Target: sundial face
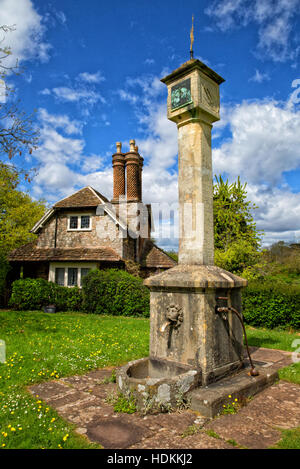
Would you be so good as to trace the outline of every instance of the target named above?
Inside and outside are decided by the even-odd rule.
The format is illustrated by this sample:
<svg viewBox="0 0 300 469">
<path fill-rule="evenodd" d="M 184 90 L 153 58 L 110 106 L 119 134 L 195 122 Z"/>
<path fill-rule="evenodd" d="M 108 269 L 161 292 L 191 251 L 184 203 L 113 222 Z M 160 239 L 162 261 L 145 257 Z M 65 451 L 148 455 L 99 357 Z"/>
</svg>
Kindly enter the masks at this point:
<svg viewBox="0 0 300 469">
<path fill-rule="evenodd" d="M 190 78 L 187 79 L 182 81 L 178 83 L 171 88 L 171 106 L 172 110 L 183 106 L 192 102 L 191 93 L 191 82 Z"/>
</svg>

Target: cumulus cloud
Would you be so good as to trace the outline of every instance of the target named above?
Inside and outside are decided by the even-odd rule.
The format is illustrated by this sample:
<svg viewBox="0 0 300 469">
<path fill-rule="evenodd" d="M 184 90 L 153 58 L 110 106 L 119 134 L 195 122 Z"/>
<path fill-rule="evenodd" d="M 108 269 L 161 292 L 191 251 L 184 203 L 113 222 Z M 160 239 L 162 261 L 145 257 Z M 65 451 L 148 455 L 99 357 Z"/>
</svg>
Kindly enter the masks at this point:
<svg viewBox="0 0 300 469">
<path fill-rule="evenodd" d="M 99 101 L 105 103 L 106 101 L 100 93 L 84 87 L 73 87 L 75 88 L 63 86 L 61 87 L 56 87 L 52 89 L 52 92 L 58 100 L 65 102 L 76 102 L 80 101 L 81 103 L 93 105 Z"/>
<path fill-rule="evenodd" d="M 98 85 L 106 79 L 99 72 L 93 73 L 85 72 L 81 72 L 72 82 L 67 75 L 64 78 L 64 86 L 55 86 L 52 88 L 45 88 L 38 93 L 45 96 L 52 96 L 59 102 L 76 104 L 80 109 L 82 114 L 86 116 L 90 116 L 90 108 L 98 103 L 105 104 L 106 100 L 99 90 Z M 105 126 L 110 124 L 106 118 L 105 122 L 108 122 Z"/>
<path fill-rule="evenodd" d="M 300 166 L 300 112 L 274 101 L 267 101 L 244 102 L 231 108 L 229 125 L 232 137 L 214 150 L 214 169 L 219 173 L 230 173 L 232 177 L 240 176 L 249 182 L 262 184 L 266 183 L 273 185 L 282 182 L 283 171 L 292 171 Z"/>
<path fill-rule="evenodd" d="M 11 47 L 12 55 L 6 59 L 6 66 L 14 66 L 17 58 L 21 62 L 26 60 L 37 59 L 43 62 L 48 61 L 51 45 L 44 40 L 45 30 L 45 25 L 42 18 L 37 12 L 31 0 L 0 0 L 0 25 L 15 26 L 13 31 L 7 33 L 5 40 L 5 45 Z"/>
<path fill-rule="evenodd" d="M 105 79 L 105 78 L 100 71 L 98 71 L 95 73 L 83 72 L 78 75 L 78 79 L 84 81 L 88 83 L 99 83 L 106 80 Z"/>
<path fill-rule="evenodd" d="M 227 31 L 237 27 L 244 27 L 251 23 L 258 25 L 258 50 L 262 56 L 268 55 L 273 60 L 279 62 L 283 62 L 287 60 L 295 60 L 299 52 L 299 41 L 296 36 L 292 35 L 295 17 L 299 14 L 300 0 L 216 0 L 204 11 L 215 20 L 217 27 L 223 31 Z"/>
<path fill-rule="evenodd" d="M 269 81 L 270 80 L 270 76 L 266 73 L 260 72 L 260 71 L 256 69 L 255 73 L 249 80 L 257 83 L 261 83 L 265 81 Z"/>
<path fill-rule="evenodd" d="M 252 102 L 244 102 L 226 110 L 225 128 L 230 131 L 231 137 L 213 149 L 213 166 L 215 174 L 226 174 L 231 182 L 240 176 L 242 180 L 248 182 L 248 199 L 258 205 L 259 209 L 255 211 L 255 218 L 258 228 L 265 231 L 264 243 L 268 244 L 282 239 L 286 241 L 294 240 L 300 234 L 300 193 L 289 187 L 285 179 L 286 173 L 300 168 L 300 111 L 296 104 L 295 96 L 291 95 L 285 103 L 280 103 L 273 100 L 268 100 Z M 224 128 L 220 128 L 221 135 Z"/>
<path fill-rule="evenodd" d="M 50 114 L 46 109 L 42 108 L 39 111 L 39 116 L 43 124 L 48 124 L 54 127 L 55 129 L 60 128 L 64 130 L 68 135 L 73 134 L 82 134 L 83 123 L 75 119 L 71 120 L 68 115 L 64 114 L 65 115 Z"/>
<path fill-rule="evenodd" d="M 50 114 L 44 107 L 38 111 L 40 134 L 40 143 L 39 147 L 33 154 L 34 161 L 38 166 L 38 171 L 37 175 L 34 179 L 33 186 L 34 193 L 38 196 L 41 194 L 47 194 L 47 198 L 51 201 L 55 201 L 58 197 L 62 197 L 86 185 L 90 185 L 91 181 L 102 180 L 106 188 L 109 179 L 105 173 L 105 167 L 102 173 L 98 170 L 103 167 L 104 157 L 94 154 L 85 154 L 85 141 L 82 137 L 82 130 L 84 123 L 75 119 L 71 121 L 70 117 L 64 114 Z M 101 179 L 101 173 L 104 179 Z"/>
</svg>

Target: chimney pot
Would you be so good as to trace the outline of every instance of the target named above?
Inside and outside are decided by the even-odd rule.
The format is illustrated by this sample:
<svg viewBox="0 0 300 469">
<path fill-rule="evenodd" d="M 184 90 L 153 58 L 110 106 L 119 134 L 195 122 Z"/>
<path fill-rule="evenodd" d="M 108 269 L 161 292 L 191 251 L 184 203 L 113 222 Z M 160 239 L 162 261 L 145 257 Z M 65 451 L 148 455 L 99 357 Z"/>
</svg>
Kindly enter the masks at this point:
<svg viewBox="0 0 300 469">
<path fill-rule="evenodd" d="M 120 142 L 116 142 L 116 143 L 117 152 L 115 153 L 121 153 L 122 143 Z"/>
<path fill-rule="evenodd" d="M 135 152 L 135 140 L 133 139 L 129 141 L 130 145 L 130 152 Z"/>
</svg>

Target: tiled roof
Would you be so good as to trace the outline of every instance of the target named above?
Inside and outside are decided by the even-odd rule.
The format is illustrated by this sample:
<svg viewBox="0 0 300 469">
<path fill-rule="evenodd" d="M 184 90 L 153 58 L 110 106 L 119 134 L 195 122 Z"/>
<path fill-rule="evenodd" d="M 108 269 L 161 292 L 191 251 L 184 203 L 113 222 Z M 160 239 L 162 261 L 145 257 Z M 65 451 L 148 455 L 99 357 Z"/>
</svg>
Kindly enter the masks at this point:
<svg viewBox="0 0 300 469">
<path fill-rule="evenodd" d="M 9 261 L 120 261 L 121 259 L 119 255 L 111 248 L 107 247 L 91 248 L 36 248 L 36 242 L 32 242 L 20 247 L 11 252 L 8 258 Z"/>
<path fill-rule="evenodd" d="M 160 248 L 150 241 L 146 241 L 145 244 L 142 257 L 141 264 L 146 267 L 153 268 L 170 268 L 175 266 L 178 263 L 173 259 L 166 253 Z"/>
<path fill-rule="evenodd" d="M 93 207 L 97 207 L 101 202 L 101 198 L 105 203 L 109 201 L 101 194 L 99 192 L 88 186 L 65 198 L 61 200 L 54 205 L 54 208 L 70 208 Z"/>
</svg>

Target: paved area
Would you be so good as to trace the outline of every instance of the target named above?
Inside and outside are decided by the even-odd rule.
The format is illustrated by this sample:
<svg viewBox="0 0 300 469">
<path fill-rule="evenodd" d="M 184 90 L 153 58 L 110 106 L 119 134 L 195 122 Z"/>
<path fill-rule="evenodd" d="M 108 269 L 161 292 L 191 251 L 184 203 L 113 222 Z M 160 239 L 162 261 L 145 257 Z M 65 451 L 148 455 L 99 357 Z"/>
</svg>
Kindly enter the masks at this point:
<svg viewBox="0 0 300 469">
<path fill-rule="evenodd" d="M 203 417 L 198 413 L 187 409 L 171 413 L 152 415 L 114 413 L 112 405 L 108 402 L 110 397 L 117 392 L 115 383 L 108 382 L 107 378 L 111 376 L 112 367 L 91 372 L 85 375 L 69 377 L 36 385 L 30 388 L 31 393 L 48 403 L 65 419 L 76 426 L 76 431 L 85 436 L 91 441 L 100 443 L 104 448 L 115 449 L 232 449 L 241 447 L 248 448 L 269 448 L 282 438 L 280 430 L 300 426 L 300 386 L 281 381 L 259 393 L 235 414 L 223 415 L 211 420 Z M 291 363 L 290 353 L 261 348 L 252 350 L 253 359 L 271 363 L 279 368 Z"/>
</svg>

